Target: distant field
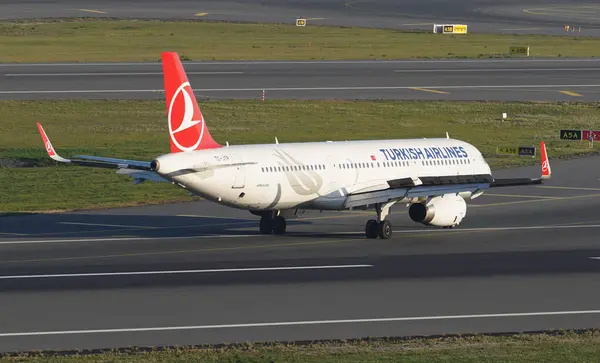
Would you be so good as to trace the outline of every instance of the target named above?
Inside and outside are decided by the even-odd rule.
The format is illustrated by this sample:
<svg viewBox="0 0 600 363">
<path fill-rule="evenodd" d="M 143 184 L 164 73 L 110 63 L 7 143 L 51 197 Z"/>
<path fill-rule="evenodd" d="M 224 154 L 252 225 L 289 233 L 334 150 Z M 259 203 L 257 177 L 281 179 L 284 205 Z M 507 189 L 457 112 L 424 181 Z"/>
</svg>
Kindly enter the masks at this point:
<svg viewBox="0 0 600 363">
<path fill-rule="evenodd" d="M 460 362 L 545 363 L 561 363 L 596 362 L 600 354 L 600 337 L 597 332 L 590 331 L 583 334 L 567 333 L 556 335 L 547 334 L 525 335 L 516 335 L 500 337 L 455 337 L 432 339 L 411 339 L 403 340 L 318 343 L 307 345 L 284 344 L 276 343 L 268 346 L 251 344 L 231 347 L 205 348 L 182 347 L 173 349 L 142 352 L 134 348 L 126 352 L 46 357 L 37 355 L 24 356 L 28 362 L 52 362 L 56 363 L 87 362 L 129 362 L 133 363 L 176 362 L 204 362 L 208 363 L 225 362 L 247 363 L 256 362 L 299 363 L 375 363 L 400 362 L 407 363 Z M 14 362 L 23 361 L 16 357 L 5 357 L 0 362 Z"/>
<path fill-rule="evenodd" d="M 496 146 L 539 146 L 539 141 L 545 139 L 551 159 L 589 153 L 598 150 L 597 144 L 589 150 L 587 142 L 558 141 L 558 130 L 562 128 L 593 128 L 600 124 L 599 104 L 545 103 L 449 102 L 439 101 L 268 101 L 263 104 L 257 101 L 213 101 L 200 104 L 213 136 L 220 143 L 273 143 L 275 135 L 282 142 L 425 137 L 444 137 L 446 131 L 453 137 L 470 142 L 481 149 L 493 167 L 524 165 L 540 162 L 538 158 L 495 158 Z M 8 212 L 89 208 L 164 202 L 191 199 L 185 191 L 163 183 L 133 185 L 128 177 L 116 175 L 114 171 L 59 165 L 47 157 L 34 122 L 41 121 L 58 152 L 67 157 L 78 153 L 148 160 L 169 150 L 169 145 L 164 101 L 82 101 L 0 101 L 3 128 L 0 137 L 0 211 Z M 502 122 L 501 115 L 506 111 L 510 118 Z"/>
<path fill-rule="evenodd" d="M 251 24 L 180 21 L 143 21 L 74 19 L 70 21 L 42 21 L 0 22 L 0 62 L 18 62 L 157 61 L 162 51 L 178 51 L 184 59 L 197 60 L 315 60 L 360 59 L 437 58 L 481 58 L 505 56 L 510 45 L 529 45 L 532 57 L 581 57 L 600 56 L 600 39 L 588 37 L 531 35 L 509 35 L 487 34 L 445 35 L 420 32 L 347 27 L 335 27 L 321 26 L 310 23 L 305 27 L 297 27 L 292 24 Z"/>
</svg>

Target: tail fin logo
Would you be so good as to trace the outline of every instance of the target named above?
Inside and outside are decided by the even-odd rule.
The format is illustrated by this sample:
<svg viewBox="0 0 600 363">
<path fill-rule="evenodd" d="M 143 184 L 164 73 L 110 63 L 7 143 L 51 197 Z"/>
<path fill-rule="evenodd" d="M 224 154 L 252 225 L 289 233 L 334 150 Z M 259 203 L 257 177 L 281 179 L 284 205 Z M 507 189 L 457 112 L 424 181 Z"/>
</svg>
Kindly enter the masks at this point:
<svg viewBox="0 0 600 363">
<path fill-rule="evenodd" d="M 551 171 L 550 165 L 547 153 L 546 147 L 544 142 L 542 141 L 540 144 L 541 151 L 542 167 L 542 178 L 547 179 L 550 177 Z"/>
<path fill-rule="evenodd" d="M 191 151 L 196 150 L 202 141 L 204 132 L 204 120 L 202 115 L 198 109 L 198 114 L 195 112 L 198 107 L 194 107 L 193 98 L 193 91 L 188 80 L 179 86 L 173 95 L 169 107 L 168 115 L 169 131 L 171 139 L 176 146 L 182 151 Z"/>
<path fill-rule="evenodd" d="M 48 140 L 47 139 L 46 146 L 46 150 L 50 155 L 54 155 L 55 153 L 52 145 L 50 141 Z"/>
</svg>

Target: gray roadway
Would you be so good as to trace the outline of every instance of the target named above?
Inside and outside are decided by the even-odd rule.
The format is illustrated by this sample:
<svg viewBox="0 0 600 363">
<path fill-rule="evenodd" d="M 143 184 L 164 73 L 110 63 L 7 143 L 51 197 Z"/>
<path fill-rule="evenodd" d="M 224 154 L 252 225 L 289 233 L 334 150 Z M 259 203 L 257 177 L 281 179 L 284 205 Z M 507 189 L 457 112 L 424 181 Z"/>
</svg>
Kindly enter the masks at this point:
<svg viewBox="0 0 600 363">
<path fill-rule="evenodd" d="M 388 241 L 363 239 L 363 224 L 370 215 L 347 213 L 314 213 L 289 223 L 287 236 L 258 236 L 256 216 L 203 202 L 49 215 L 35 215 L 0 219 L 0 290 L 2 295 L 0 351 L 43 349 L 95 348 L 137 345 L 199 344 L 224 342 L 304 339 L 597 327 L 600 323 L 599 312 L 578 315 L 573 313 L 598 309 L 600 261 L 589 258 L 600 256 L 598 241 L 600 230 L 600 172 L 593 165 L 600 165 L 600 157 L 552 163 L 554 177 L 547 186 L 496 190 L 471 202 L 464 224 L 454 230 L 427 229 L 410 221 L 401 205 L 393 210 L 394 238 Z M 179 270 L 217 270 L 157 275 L 8 278 L 3 276 Z M 472 314 L 534 313 L 559 311 L 561 315 L 473 318 Z M 417 317 L 414 321 L 351 322 L 337 323 L 330 320 L 349 319 L 400 318 Z M 499 171 L 497 175 L 538 176 L 539 167 Z M 137 328 L 142 331 L 72 332 L 85 330 Z M 225 271 L 221 269 L 248 269 L 287 267 L 292 270 Z M 344 268 L 296 269 L 303 266 L 351 266 Z M 297 321 L 320 321 L 320 325 L 295 325 Z M 290 326 L 268 326 L 280 322 L 293 322 Z M 170 331 L 148 331 L 148 329 L 170 327 Z M 450 320 L 438 317 L 463 315 Z M 266 326 L 234 326 L 260 323 Z M 72 331 L 64 336 L 56 332 Z"/>
<path fill-rule="evenodd" d="M 393 61 L 269 62 L 186 62 L 185 67 L 198 99 L 260 99 L 263 89 L 267 99 L 293 98 L 298 99 L 435 99 L 458 100 L 564 100 L 597 101 L 600 91 L 600 59 L 560 60 L 539 59 L 533 60 L 522 60 Z M 0 64 L 0 99 L 75 99 L 79 98 L 164 99 L 163 78 L 160 63 L 123 63 L 117 64 L 98 63 L 94 64 L 56 64 L 52 65 Z"/>
<path fill-rule="evenodd" d="M 109 0 L 98 1 L 90 0 L 59 0 L 55 1 L 33 0 L 4 0 L 0 6 L 0 19 L 40 18 L 45 17 L 100 17 L 174 19 L 198 19 L 240 21 L 281 22 L 294 23 L 297 17 L 306 17 L 309 23 L 322 24 L 431 30 L 433 23 L 455 23 L 468 24 L 470 32 L 530 33 L 564 34 L 564 24 L 582 26 L 582 32 L 574 35 L 600 35 L 598 16 L 600 9 L 595 0 L 556 1 L 549 4 L 544 0 L 505 0 L 498 2 L 475 0 L 451 2 L 444 0 L 327 0 L 312 1 L 296 0 L 247 0 L 243 2 L 230 0 L 209 0 L 200 2 L 193 0 L 170 0 L 167 7 L 164 0 L 139 0 L 131 1 Z"/>
</svg>

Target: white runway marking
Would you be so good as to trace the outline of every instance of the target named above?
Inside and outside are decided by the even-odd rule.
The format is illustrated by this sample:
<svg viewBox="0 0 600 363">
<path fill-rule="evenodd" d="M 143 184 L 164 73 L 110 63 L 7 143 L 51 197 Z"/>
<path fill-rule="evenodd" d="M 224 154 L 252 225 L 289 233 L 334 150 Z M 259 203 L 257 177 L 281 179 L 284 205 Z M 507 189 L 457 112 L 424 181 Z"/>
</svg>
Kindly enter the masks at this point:
<svg viewBox="0 0 600 363">
<path fill-rule="evenodd" d="M 521 313 L 503 313 L 456 315 L 424 316 L 410 317 L 373 318 L 359 319 L 327 320 L 292 321 L 282 322 L 247 323 L 235 324 L 209 325 L 174 326 L 164 327 L 128 328 L 77 330 L 51 331 L 25 332 L 0 333 L 0 337 L 39 336 L 92 334 L 105 333 L 151 332 L 160 331 L 174 331 L 191 330 L 214 329 L 241 328 L 273 327 L 284 326 L 321 325 L 342 324 L 373 323 L 412 321 L 463 319 L 497 318 L 516 317 L 555 316 L 593 314 L 600 314 L 600 310 L 580 310 L 578 311 L 525 312 Z"/>
<path fill-rule="evenodd" d="M 308 270 L 331 269 L 362 268 L 366 268 L 373 267 L 373 265 L 324 265 L 320 266 L 301 266 L 279 267 L 251 268 L 212 269 L 196 270 L 182 270 L 160 271 L 144 271 L 122 272 L 88 273 L 58 274 L 28 275 L 0 276 L 0 280 L 19 279 L 57 278 L 80 277 L 92 277 L 107 276 L 111 277 L 116 276 L 157 275 L 180 274 L 216 273 L 241 272 L 279 271 L 294 270 Z"/>
<path fill-rule="evenodd" d="M 23 244 L 33 244 L 56 243 L 69 243 L 92 242 L 103 242 L 126 241 L 140 241 L 163 240 L 191 239 L 198 238 L 239 238 L 256 237 L 256 235 L 212 235 L 181 236 L 169 237 L 171 236 L 161 237 L 125 237 L 103 238 L 66 239 L 26 240 L 0 240 L 0 245 Z"/>
<path fill-rule="evenodd" d="M 130 228 L 151 229 L 156 229 L 161 227 L 140 226 L 134 225 L 130 225 L 108 224 L 89 223 L 77 222 L 58 222 L 58 224 L 71 225 L 79 225 L 90 226 L 111 227 L 121 227 Z"/>
<path fill-rule="evenodd" d="M 268 87 L 258 88 L 234 88 L 212 89 L 195 89 L 194 92 L 255 92 L 264 90 L 267 91 L 339 91 L 362 90 L 402 90 L 404 89 L 411 90 L 415 88 L 438 89 L 501 89 L 554 88 L 577 87 L 595 88 L 600 87 L 600 84 L 566 84 L 562 85 L 477 85 L 445 86 L 441 85 L 435 86 L 427 86 L 423 85 L 411 86 L 372 86 L 340 87 L 286 87 L 272 88 Z M 161 89 L 139 89 L 111 90 L 105 89 L 103 90 L 16 90 L 0 91 L 0 94 L 46 94 L 50 93 L 69 94 L 104 93 L 138 93 L 165 92 Z"/>
<path fill-rule="evenodd" d="M 171 240 L 183 239 L 206 238 L 245 238 L 252 237 L 277 238 L 277 235 L 261 235 L 253 234 L 231 235 L 216 234 L 214 235 L 176 236 L 172 237 L 168 236 L 164 237 L 125 237 L 103 238 L 62 239 L 32 240 L 0 240 L 0 245 L 23 244 L 62 243 L 97 242 L 132 241 Z M 393 234 L 420 233 L 429 233 L 433 232 L 437 233 L 470 232 L 531 230 L 581 229 L 584 228 L 600 228 L 600 224 L 594 224 L 590 225 L 557 225 L 523 226 L 493 227 L 444 229 L 440 228 L 400 230 L 395 230 Z M 345 235 L 363 235 L 365 232 L 355 231 L 338 231 L 318 233 L 304 233 L 300 231 L 296 235 L 303 236 L 312 234 Z M 292 237 L 296 234 L 289 231 L 288 235 Z"/>
<path fill-rule="evenodd" d="M 566 71 L 579 71 L 583 72 L 594 71 L 600 71 L 600 68 L 488 68 L 482 69 L 403 69 L 393 70 L 394 73 L 443 73 L 466 72 L 470 73 L 477 72 L 543 72 Z M 85 72 L 81 73 L 8 73 L 3 76 L 8 77 L 44 77 L 91 76 L 144 76 L 151 75 L 162 76 L 163 72 Z M 239 74 L 244 74 L 244 72 L 238 71 L 189 71 L 187 75 L 216 75 Z"/>
<path fill-rule="evenodd" d="M 566 229 L 589 228 L 600 228 L 600 224 L 594 224 L 592 225 L 553 225 L 531 226 L 498 227 L 465 228 L 445 229 L 439 228 L 433 229 L 411 230 L 405 230 L 395 231 L 392 233 L 407 233 L 430 232 L 450 232 L 481 231 L 501 231 L 524 230 L 553 229 Z"/>
<path fill-rule="evenodd" d="M 211 61 L 196 61 L 182 62 L 184 66 L 191 65 L 242 65 L 265 64 L 349 64 L 414 64 L 441 63 L 445 64 L 452 63 L 478 63 L 482 64 L 489 63 L 543 63 L 592 62 L 596 62 L 600 63 L 600 60 L 595 58 L 575 59 L 560 59 L 555 59 L 470 59 L 456 60 L 452 59 L 446 60 L 349 60 L 315 61 Z M 161 63 L 157 62 L 106 62 L 84 63 L 0 63 L 0 67 L 29 67 L 66 66 L 70 67 L 77 66 L 136 66 L 134 67 L 144 66 L 161 67 Z"/>
<path fill-rule="evenodd" d="M 181 217 L 196 218 L 217 219 L 222 219 L 239 220 L 253 222 L 257 221 L 255 220 L 257 219 L 238 217 L 227 217 L 211 216 L 205 215 L 185 214 L 178 214 L 175 216 Z"/>
<path fill-rule="evenodd" d="M 600 68 L 490 68 L 488 69 L 484 68 L 482 69 L 420 69 L 394 70 L 394 73 L 436 73 L 440 72 L 444 73 L 449 72 L 466 72 L 470 73 L 477 72 L 544 72 L 567 71 L 600 71 Z"/>
<path fill-rule="evenodd" d="M 496 227 L 465 228 L 445 229 L 436 227 L 429 229 L 423 229 L 395 230 L 392 232 L 395 234 L 428 233 L 434 232 L 439 233 L 467 232 L 504 231 L 522 230 L 553 229 L 583 228 L 600 228 L 600 224 L 593 225 L 553 225 L 531 226 Z M 341 231 L 335 232 L 323 232 L 323 234 L 332 235 L 364 235 L 364 232 L 352 231 Z M 289 232 L 289 235 L 293 235 L 295 232 Z M 300 236 L 305 234 L 299 233 Z"/>
<path fill-rule="evenodd" d="M 13 73 L 5 74 L 6 77 L 39 77 L 66 76 L 125 76 L 148 75 L 152 75 L 163 76 L 163 72 L 115 72 L 111 73 L 107 72 L 106 73 L 96 72 L 91 72 L 87 73 Z M 214 75 L 237 74 L 244 74 L 240 71 L 225 71 L 203 72 L 192 72 L 185 72 L 189 75 Z"/>
</svg>

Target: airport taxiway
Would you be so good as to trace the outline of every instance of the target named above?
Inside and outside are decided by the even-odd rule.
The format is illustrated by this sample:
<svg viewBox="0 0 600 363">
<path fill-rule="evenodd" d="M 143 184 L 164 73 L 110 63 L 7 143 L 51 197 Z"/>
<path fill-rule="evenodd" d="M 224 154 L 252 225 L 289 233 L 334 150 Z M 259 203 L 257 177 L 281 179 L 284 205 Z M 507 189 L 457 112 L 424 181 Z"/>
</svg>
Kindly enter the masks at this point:
<svg viewBox="0 0 600 363">
<path fill-rule="evenodd" d="M 2 218 L 0 245 L 0 290 L 3 299 L 0 351 L 116 347 L 132 345 L 160 345 L 452 333 L 514 331 L 560 328 L 586 328 L 600 325 L 600 313 L 597 309 L 600 248 L 597 237 L 600 232 L 600 172 L 591 166 L 600 164 L 600 157 L 552 162 L 553 178 L 547 185 L 494 190 L 470 203 L 466 220 L 455 230 L 430 229 L 410 222 L 403 205 L 395 207 L 390 218 L 396 229 L 392 240 L 368 240 L 363 237 L 363 224 L 372 215 L 360 212 L 332 213 L 310 213 L 289 223 L 287 236 L 262 236 L 257 233 L 257 217 L 203 201 L 168 205 Z M 538 176 L 539 167 L 496 171 L 496 176 Z"/>
<path fill-rule="evenodd" d="M 248 62 L 185 62 L 184 66 L 195 91 L 198 100 L 226 99 L 260 99 L 264 90 L 266 99 L 415 99 L 520 101 L 524 100 L 555 101 L 596 101 L 600 94 L 600 59 L 497 59 L 493 60 L 395 61 L 294 61 Z M 101 98 L 134 99 L 164 99 L 161 63 L 83 63 L 76 64 L 0 64 L 0 99 L 88 99 Z"/>
<path fill-rule="evenodd" d="M 283 0 L 247 0 L 243 2 L 231 0 L 208 0 L 200 2 L 192 0 L 170 0 L 167 7 L 164 0 L 141 0 L 133 1 L 105 0 L 101 2 L 90 0 L 60 0 L 51 2 L 42 0 L 4 0 L 0 6 L 0 19 L 46 18 L 65 17 L 97 17 L 155 19 L 195 19 L 237 21 L 294 23 L 297 18 L 306 18 L 309 25 L 315 24 L 431 30 L 434 23 L 467 24 L 471 32 L 565 34 L 564 25 L 582 27 L 582 32 L 569 33 L 569 35 L 599 36 L 600 32 L 598 18 L 600 7 L 595 0 L 579 0 L 575 2 L 561 0 L 550 3 L 543 0 L 504 0 L 500 2 L 491 2 L 484 0 L 474 0 L 454 2 L 443 1 L 397 0 L 323 0 L 317 1 Z"/>
</svg>

